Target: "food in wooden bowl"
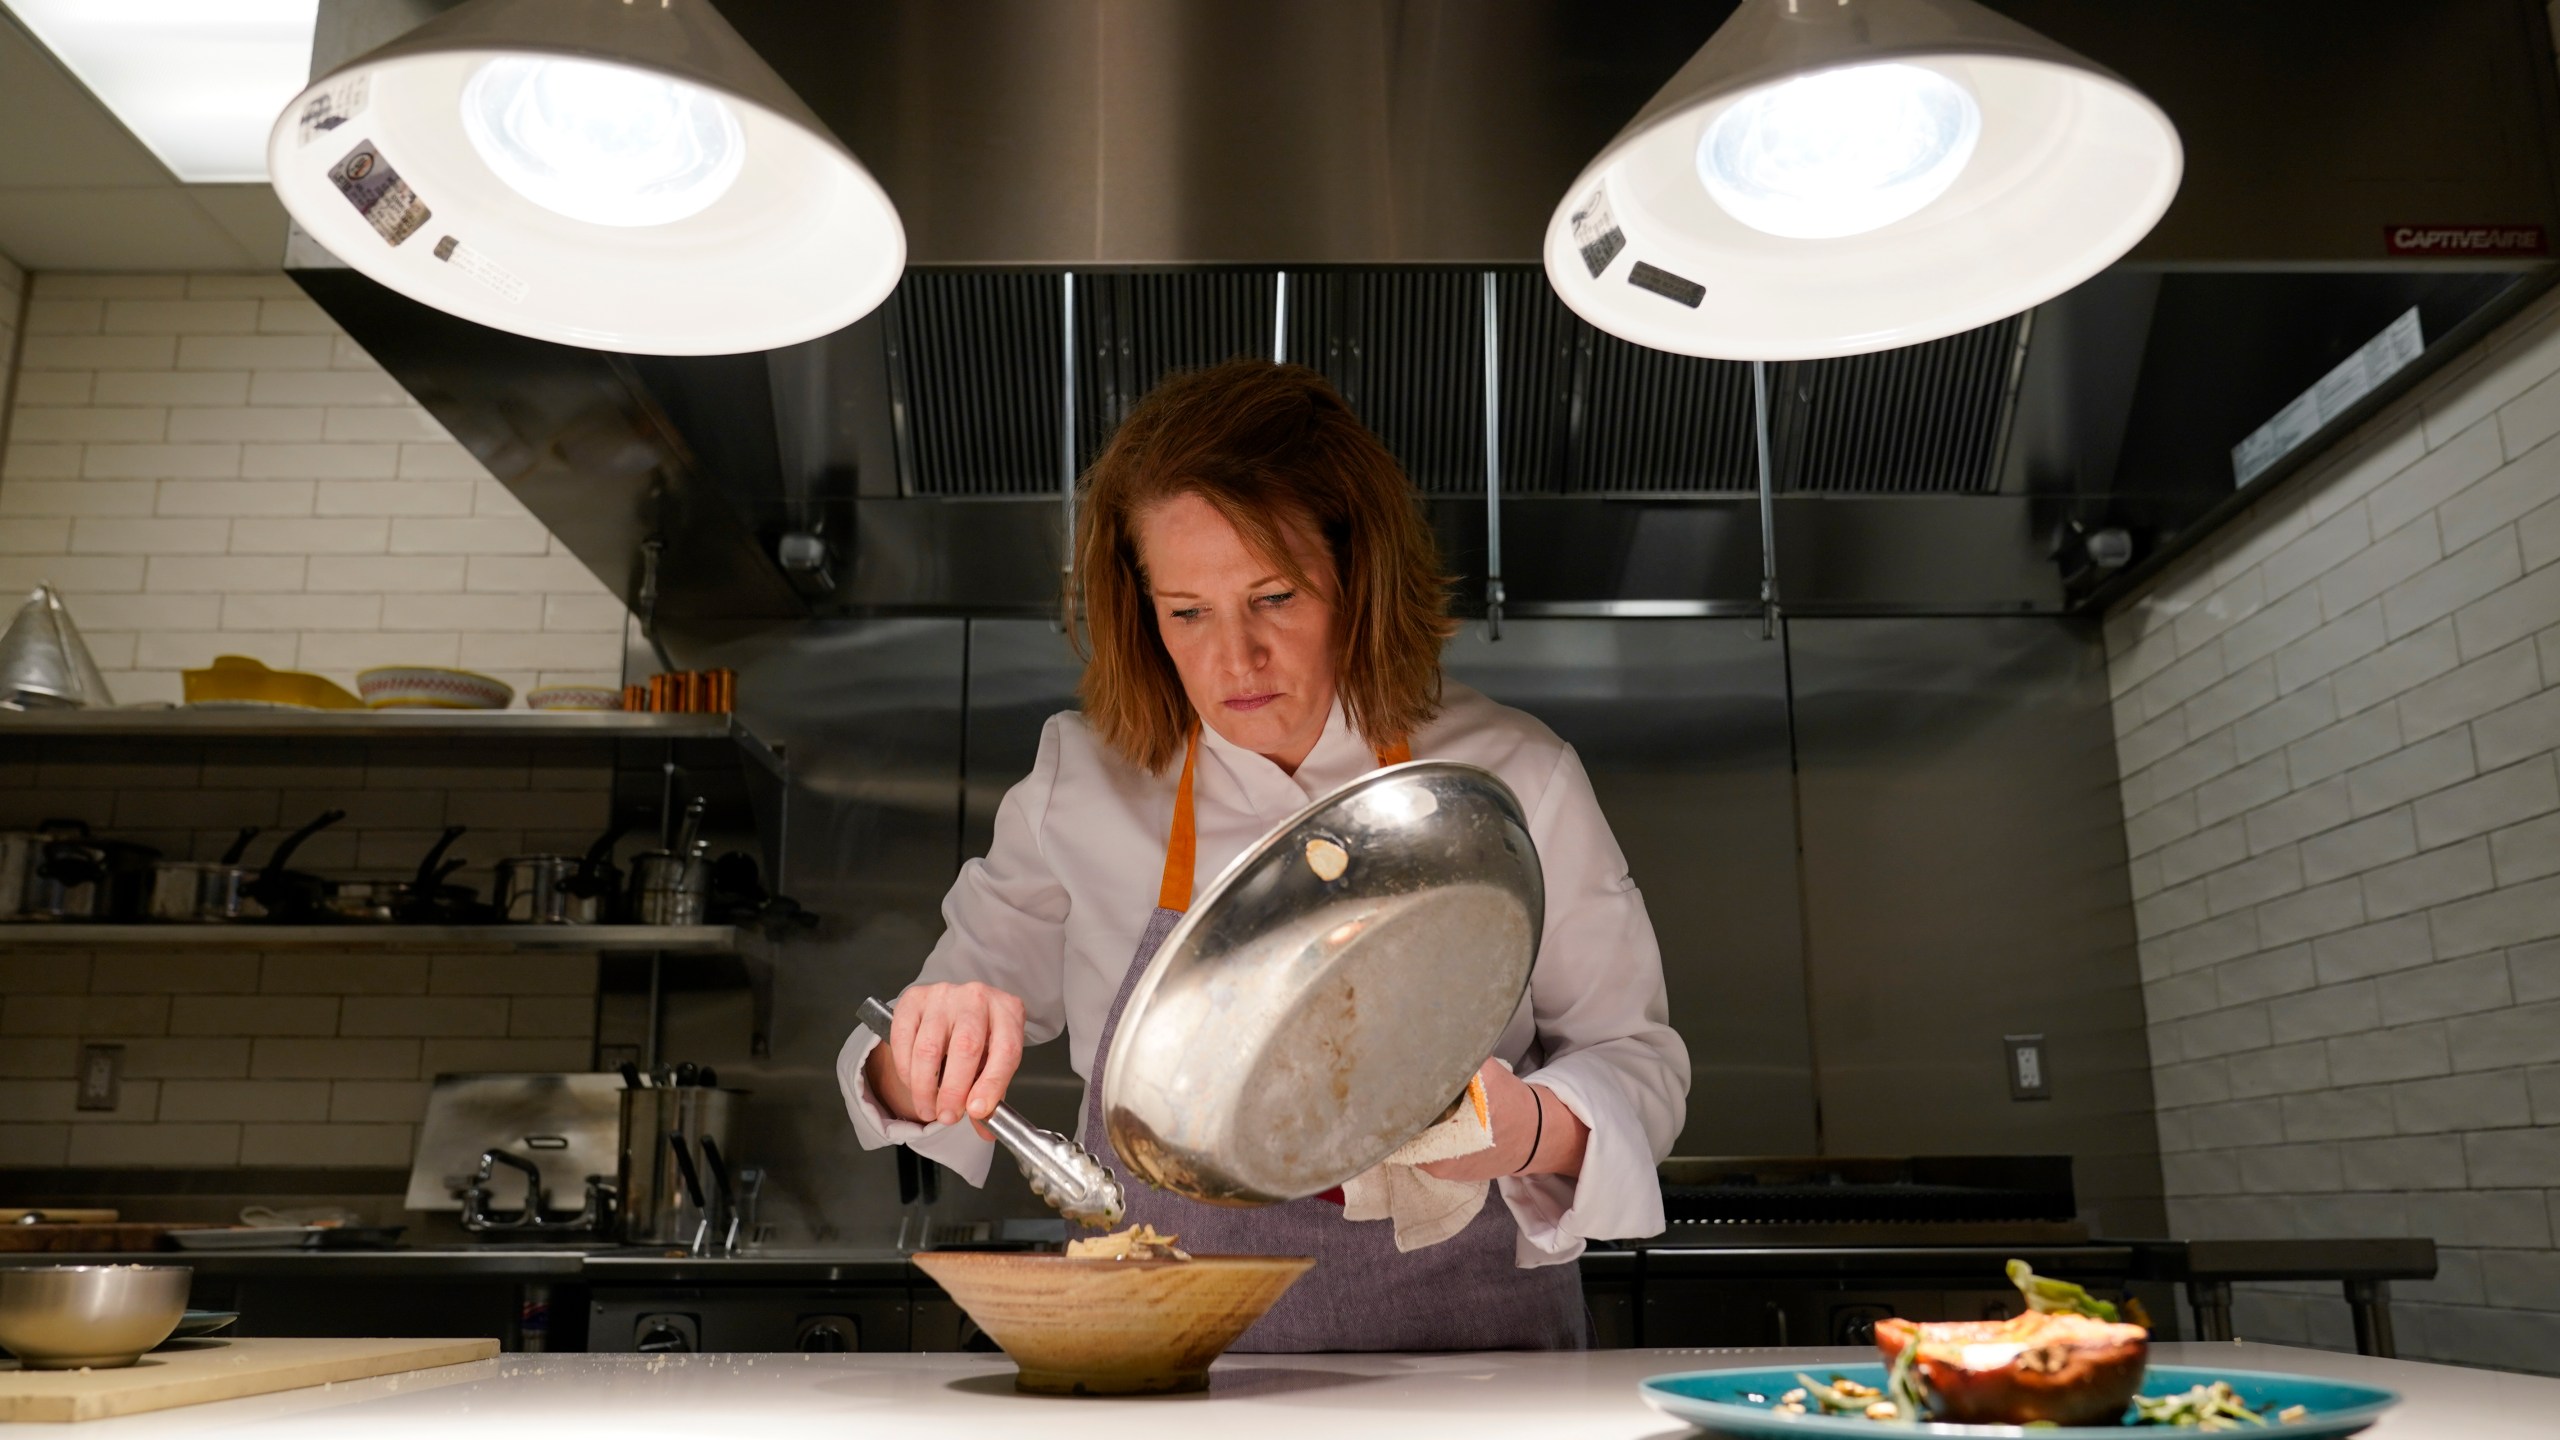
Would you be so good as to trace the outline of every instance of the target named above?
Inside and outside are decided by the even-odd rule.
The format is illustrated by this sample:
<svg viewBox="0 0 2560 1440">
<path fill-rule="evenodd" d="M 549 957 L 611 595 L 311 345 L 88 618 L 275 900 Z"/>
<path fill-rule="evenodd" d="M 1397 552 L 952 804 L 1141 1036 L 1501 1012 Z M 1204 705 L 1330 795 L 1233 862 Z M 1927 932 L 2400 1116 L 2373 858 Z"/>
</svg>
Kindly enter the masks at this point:
<svg viewBox="0 0 2560 1440">
<path fill-rule="evenodd" d="M 1062 1394 L 1127 1394 L 1205 1389 L 1208 1366 L 1315 1263 L 1308 1257 L 1132 1255 L 1125 1258 L 945 1251 L 911 1256 L 1018 1365 L 1017 1387 L 1025 1391 Z M 1152 1243 L 1129 1248 L 1153 1252 Z"/>
<path fill-rule="evenodd" d="M 1890 1368 L 1885 1404 L 1895 1407 L 1898 1418 L 1924 1408 L 1930 1419 L 1960 1423 L 2086 1425 L 2116 1422 L 2141 1385 L 2147 1361 L 2147 1330 L 2140 1324 L 2124 1323 L 2111 1303 L 2095 1299 L 2079 1286 L 2036 1276 L 2024 1262 L 2012 1260 L 2008 1272 L 2028 1300 L 2029 1312 L 2006 1320 L 1919 1323 L 1892 1317 L 1875 1323 L 1875 1340 Z"/>
</svg>

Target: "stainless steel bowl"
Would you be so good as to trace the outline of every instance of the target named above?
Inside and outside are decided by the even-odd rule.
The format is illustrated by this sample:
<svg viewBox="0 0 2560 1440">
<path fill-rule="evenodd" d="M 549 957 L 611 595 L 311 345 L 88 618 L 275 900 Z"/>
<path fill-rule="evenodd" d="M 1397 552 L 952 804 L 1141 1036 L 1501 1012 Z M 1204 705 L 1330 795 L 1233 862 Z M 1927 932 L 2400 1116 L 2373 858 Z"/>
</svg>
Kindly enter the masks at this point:
<svg viewBox="0 0 2560 1440">
<path fill-rule="evenodd" d="M 1314 1195 L 1366 1170 L 1445 1113 L 1520 1010 L 1543 926 L 1543 873 L 1516 796 L 1490 771 L 1454 762 L 1422 761 L 1381 769 L 1326 796 L 1276 829 L 1222 873 L 1169 935 L 1131 994 L 1108 1056 L 1102 1106 L 1111 1147 L 1144 1180 L 1200 1200 L 1251 1205 Z"/>
<path fill-rule="evenodd" d="M 149 1265 L 66 1265 L 0 1269 L 0 1343 L 29 1370 L 125 1367 L 169 1337 L 183 1316 L 193 1275 L 189 1267 Z"/>
</svg>

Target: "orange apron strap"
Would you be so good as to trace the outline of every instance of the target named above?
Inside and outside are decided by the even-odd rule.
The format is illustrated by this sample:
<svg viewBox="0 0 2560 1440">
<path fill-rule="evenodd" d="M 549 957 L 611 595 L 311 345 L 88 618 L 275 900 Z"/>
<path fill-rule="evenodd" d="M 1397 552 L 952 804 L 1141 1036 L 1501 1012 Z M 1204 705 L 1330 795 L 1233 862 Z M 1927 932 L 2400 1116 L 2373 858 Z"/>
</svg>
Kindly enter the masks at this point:
<svg viewBox="0 0 2560 1440">
<path fill-rule="evenodd" d="M 1196 723 L 1190 734 L 1178 785 L 1159 894 L 1158 908 L 1186 913 L 1193 893 L 1196 850 L 1196 826 L 1193 796 L 1196 764 L 1200 741 Z"/>
<path fill-rule="evenodd" d="M 1187 912 L 1194 890 L 1196 851 L 1196 814 L 1194 804 L 1194 781 L 1200 738 L 1196 723 L 1190 734 L 1178 783 L 1157 907 L 1179 913 Z M 1411 747 L 1405 741 L 1375 752 L 1381 767 L 1405 763 L 1412 759 Z"/>
</svg>

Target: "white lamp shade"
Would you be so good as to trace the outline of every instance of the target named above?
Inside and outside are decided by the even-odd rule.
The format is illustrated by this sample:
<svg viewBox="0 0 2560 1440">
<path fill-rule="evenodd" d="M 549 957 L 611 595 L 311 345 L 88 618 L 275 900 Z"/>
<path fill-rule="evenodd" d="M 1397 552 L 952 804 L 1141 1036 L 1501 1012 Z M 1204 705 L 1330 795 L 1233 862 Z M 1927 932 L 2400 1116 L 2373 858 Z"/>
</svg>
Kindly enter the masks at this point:
<svg viewBox="0 0 2560 1440">
<path fill-rule="evenodd" d="M 2065 292 L 2117 260 L 2151 229 L 2176 194 L 2183 157 L 2174 126 L 2153 103 L 2117 77 L 1968 0 L 1791 0 L 1743 0 L 1742 8 L 1579 177 L 1550 220 L 1543 251 L 1548 276 L 1568 305 L 1600 329 L 1650 348 L 1712 358 L 1779 361 L 1850 355 L 1924 342 L 1992 323 Z M 1916 168 L 1861 212 L 1835 195 L 1756 205 L 1709 180 L 1714 162 L 1701 148 L 1715 134 L 1731 156 L 1739 107 L 1784 111 L 1781 87 L 1806 80 L 1827 102 L 1853 86 L 1866 66 L 1900 96 L 1925 95 L 1947 135 L 1938 150 L 1914 149 Z M 1941 77 L 1971 101 L 1979 124 L 1959 134 Z"/>
<path fill-rule="evenodd" d="M 314 82 L 279 118 L 268 142 L 271 183 L 298 224 L 334 255 L 379 282 L 438 309 L 505 331 L 595 349 L 667 355 L 736 353 L 776 348 L 828 334 L 870 312 L 895 287 L 905 261 L 904 229 L 880 185 L 704 0 L 640 6 L 613 0 L 475 0 Z M 532 146 L 512 148 L 499 102 L 526 94 L 525 73 L 564 80 L 556 95 L 591 110 L 522 123 Z"/>
</svg>

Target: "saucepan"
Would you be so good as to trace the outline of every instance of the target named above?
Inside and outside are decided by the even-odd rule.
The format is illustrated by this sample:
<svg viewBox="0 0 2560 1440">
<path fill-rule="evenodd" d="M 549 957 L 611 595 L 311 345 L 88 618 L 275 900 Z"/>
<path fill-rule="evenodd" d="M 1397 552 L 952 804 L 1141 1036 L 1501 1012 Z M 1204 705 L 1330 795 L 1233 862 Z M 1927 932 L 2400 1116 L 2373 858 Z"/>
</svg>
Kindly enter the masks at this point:
<svg viewBox="0 0 2560 1440">
<path fill-rule="evenodd" d="M 151 872 L 146 912 L 154 920 L 186 922 L 222 922 L 259 918 L 266 913 L 253 894 L 261 869 L 240 863 L 249 845 L 260 832 L 258 826 L 243 827 L 223 855 L 215 862 L 159 861 Z"/>
<path fill-rule="evenodd" d="M 1317 800 L 1237 858 L 1174 928 L 1134 987 L 1108 1057 L 1102 1102 L 1110 1144 L 1144 1180 L 1200 1200 L 1250 1205 L 1314 1196 L 1368 1169 L 1447 1112 L 1520 1009 L 1544 922 L 1543 873 L 1517 797 L 1491 771 L 1450 761 L 1419 761 L 1377 770 Z"/>
<path fill-rule="evenodd" d="M 445 858 L 449 849 L 467 830 L 467 826 L 447 826 L 421 861 L 411 880 L 398 881 L 347 881 L 330 884 L 323 904 L 326 913 L 335 919 L 358 922 L 424 924 L 459 923 L 476 918 L 474 889 L 449 883 L 452 875 L 467 865 L 467 860 Z"/>
</svg>

